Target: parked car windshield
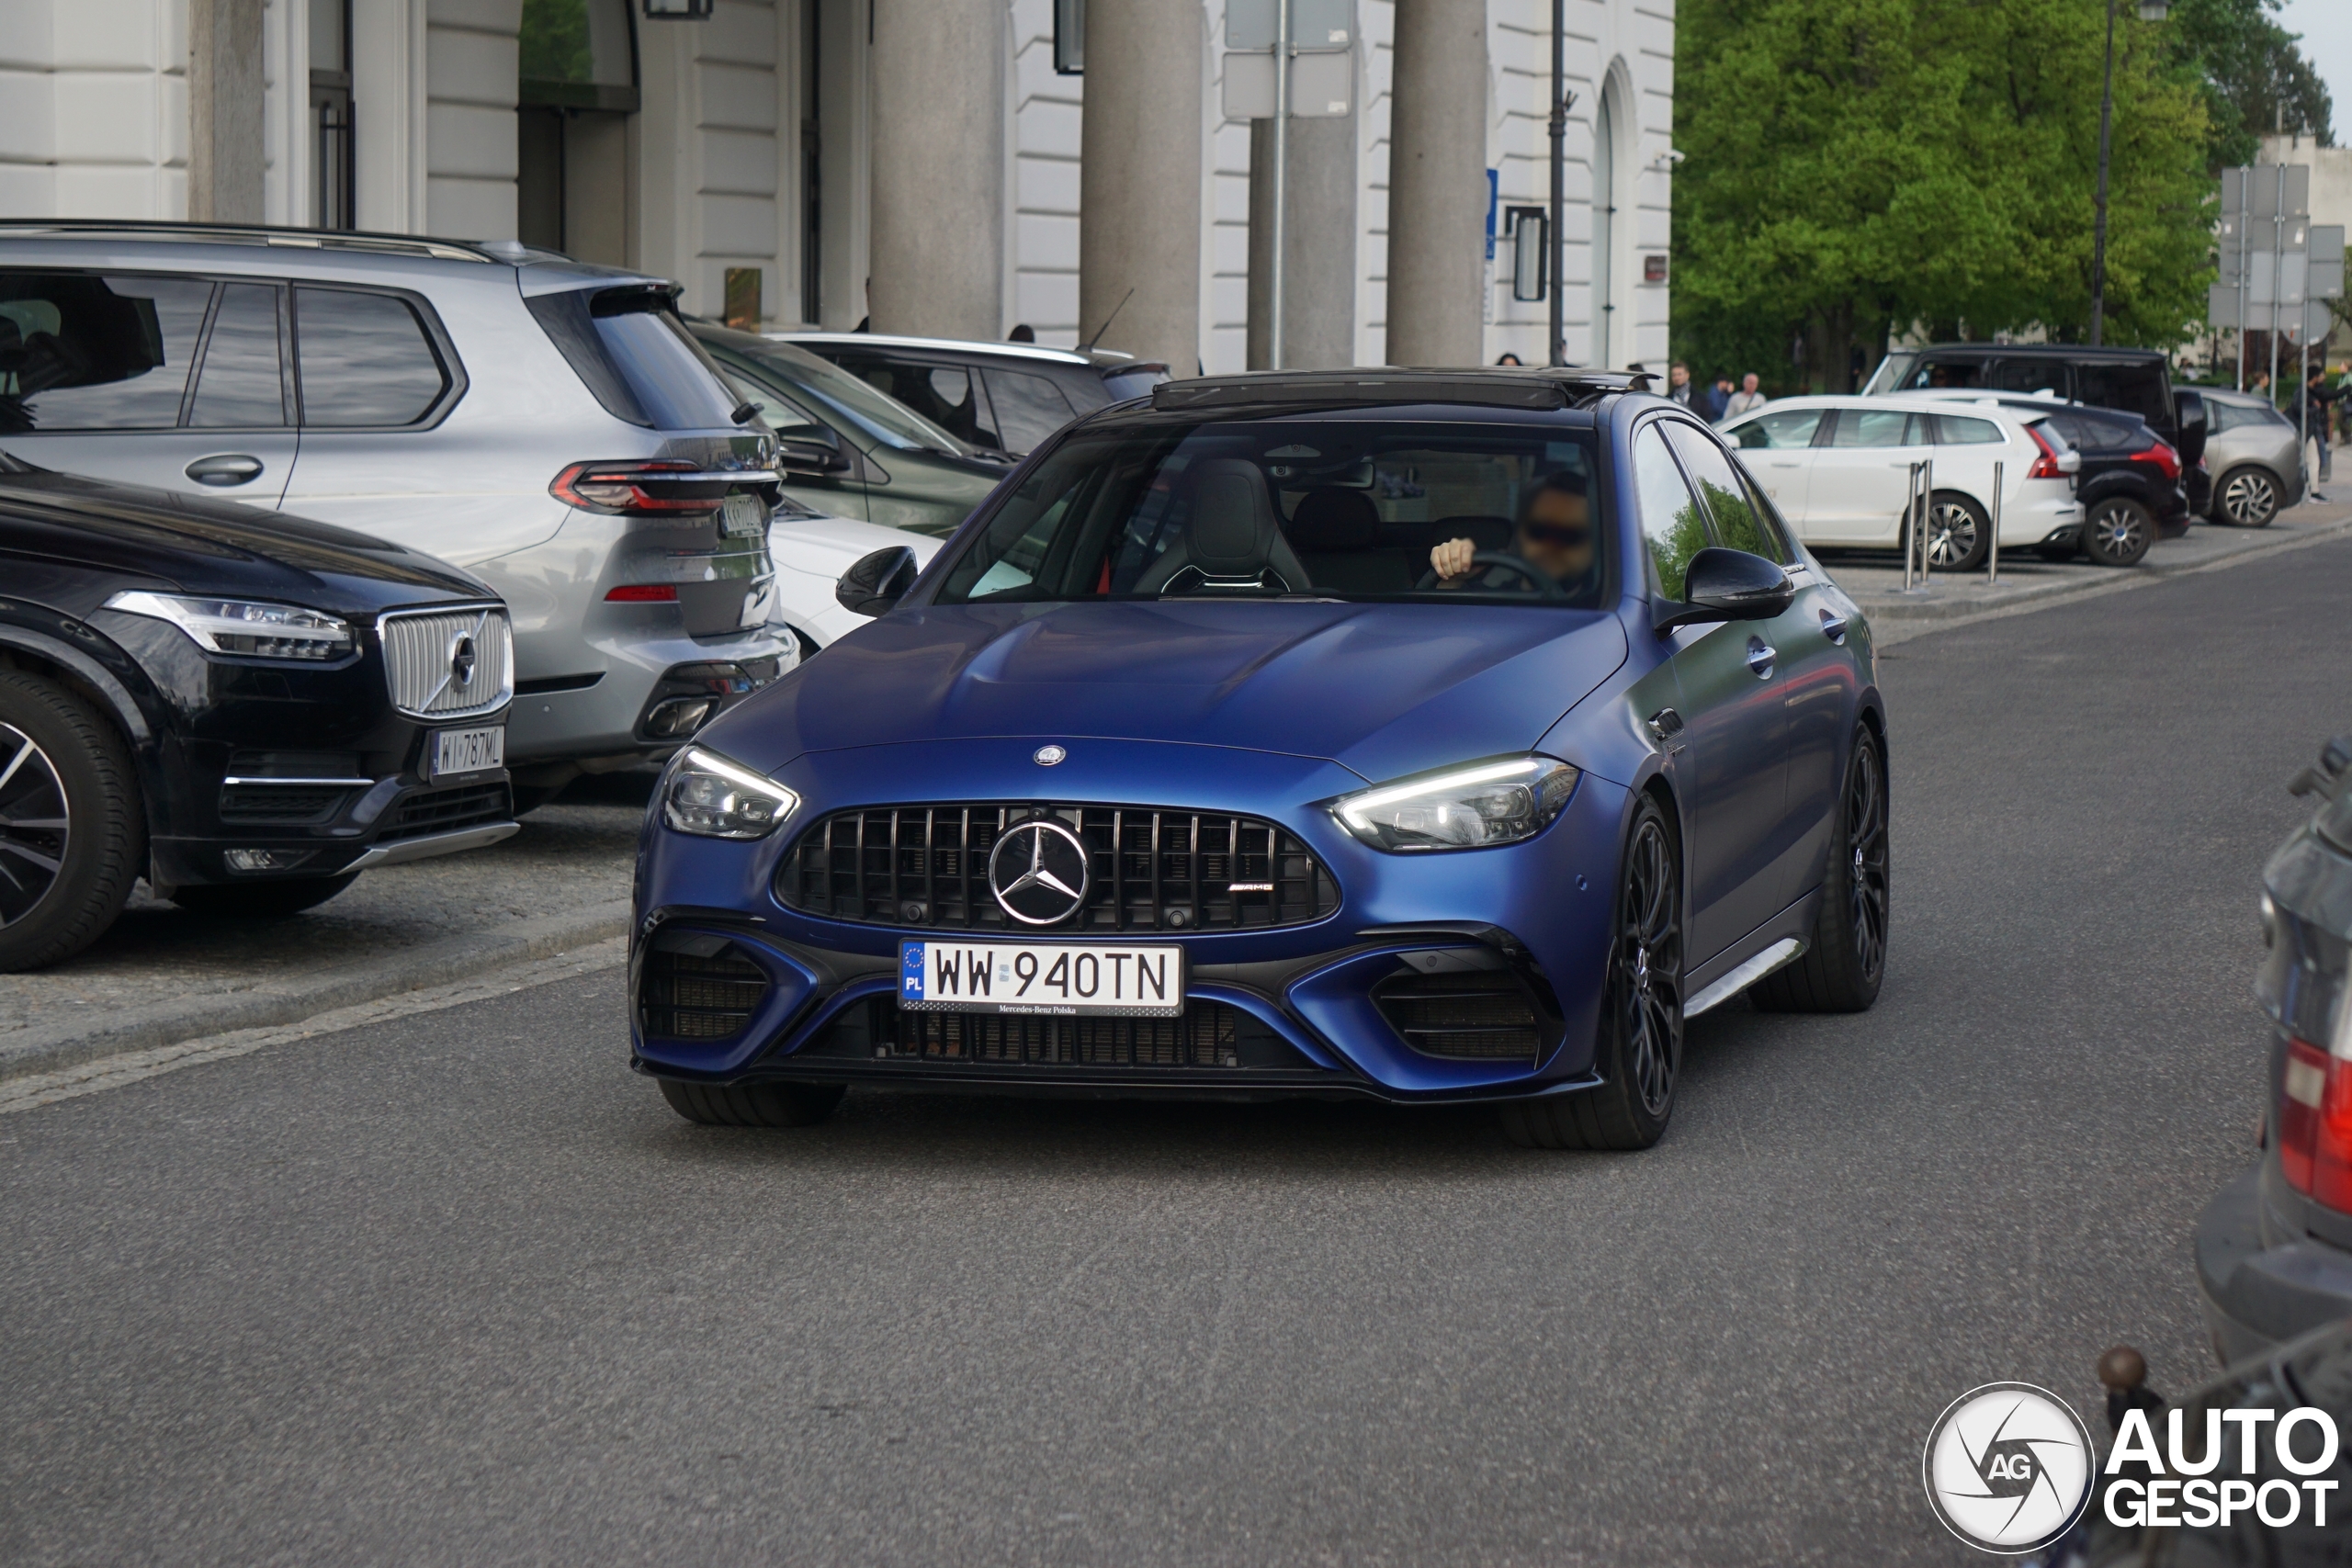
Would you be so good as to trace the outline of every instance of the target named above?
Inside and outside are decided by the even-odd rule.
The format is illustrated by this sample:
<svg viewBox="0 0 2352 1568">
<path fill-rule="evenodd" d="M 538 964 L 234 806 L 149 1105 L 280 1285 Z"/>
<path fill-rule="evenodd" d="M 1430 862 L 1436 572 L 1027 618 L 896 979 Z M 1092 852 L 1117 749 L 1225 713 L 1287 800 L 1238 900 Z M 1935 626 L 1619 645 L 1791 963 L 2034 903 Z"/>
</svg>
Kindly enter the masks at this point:
<svg viewBox="0 0 2352 1568">
<path fill-rule="evenodd" d="M 1464 601 L 1598 608 L 1616 568 L 1589 432 L 1549 427 L 1295 417 L 1260 421 L 1215 419 L 1079 432 L 1057 444 L 971 538 L 949 571 L 939 603 L 1215 596 Z M 1441 576 L 1431 553 L 1443 545 L 1450 575 Z"/>
</svg>

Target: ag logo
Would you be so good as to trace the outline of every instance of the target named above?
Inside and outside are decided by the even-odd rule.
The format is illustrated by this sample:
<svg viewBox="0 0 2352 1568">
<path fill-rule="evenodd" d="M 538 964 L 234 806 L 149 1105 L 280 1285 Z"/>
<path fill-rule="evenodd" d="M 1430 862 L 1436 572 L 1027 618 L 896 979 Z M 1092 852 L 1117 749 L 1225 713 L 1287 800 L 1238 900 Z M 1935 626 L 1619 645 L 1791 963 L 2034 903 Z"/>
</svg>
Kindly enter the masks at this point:
<svg viewBox="0 0 2352 1568">
<path fill-rule="evenodd" d="M 1923 1476 L 1928 1498 L 1939 1520 L 1964 1542 L 1991 1552 L 2014 1555 L 2035 1551 L 2064 1534 L 2089 1502 L 2095 1474 L 2089 1432 L 2069 1406 L 2043 1389 L 2024 1383 L 2002 1382 L 1973 1389 L 1949 1406 L 1931 1428 L 1923 1456 Z"/>
</svg>

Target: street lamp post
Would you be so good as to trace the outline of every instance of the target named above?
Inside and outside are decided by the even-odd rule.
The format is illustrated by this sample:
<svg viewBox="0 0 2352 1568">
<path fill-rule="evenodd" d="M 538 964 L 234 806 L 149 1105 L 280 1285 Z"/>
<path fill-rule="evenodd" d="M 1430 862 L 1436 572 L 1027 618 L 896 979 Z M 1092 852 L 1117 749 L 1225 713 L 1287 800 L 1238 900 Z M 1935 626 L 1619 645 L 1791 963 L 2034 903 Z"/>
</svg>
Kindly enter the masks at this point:
<svg viewBox="0 0 2352 1568">
<path fill-rule="evenodd" d="M 2109 0 L 2095 199 L 2096 207 L 2091 312 L 2089 341 L 2094 347 L 2102 344 L 2104 330 L 2108 199 L 2113 103 L 2114 38 L 2119 0 Z M 2137 13 L 2143 21 L 2162 21 L 2167 15 L 2171 0 L 2137 0 Z"/>
</svg>

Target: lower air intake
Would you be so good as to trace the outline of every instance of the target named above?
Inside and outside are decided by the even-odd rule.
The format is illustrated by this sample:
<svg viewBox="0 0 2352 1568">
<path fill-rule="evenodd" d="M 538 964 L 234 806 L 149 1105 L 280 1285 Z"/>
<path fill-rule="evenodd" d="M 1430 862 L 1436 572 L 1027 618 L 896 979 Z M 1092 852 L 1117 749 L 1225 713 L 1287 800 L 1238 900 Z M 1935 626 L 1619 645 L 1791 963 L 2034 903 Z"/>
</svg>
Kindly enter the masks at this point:
<svg viewBox="0 0 2352 1568">
<path fill-rule="evenodd" d="M 1411 1048 L 1427 1056 L 1460 1060 L 1532 1061 L 1537 1053 L 1542 1032 L 1532 998 L 1510 971 L 1498 969 L 1462 973 L 1424 974 L 1408 969 L 1379 985 L 1373 998 L 1388 1021 Z"/>
<path fill-rule="evenodd" d="M 770 988 L 766 972 L 729 945 L 707 956 L 657 948 L 647 953 L 639 979 L 639 1025 L 646 1037 L 695 1042 L 727 1039 L 743 1032 Z"/>
</svg>

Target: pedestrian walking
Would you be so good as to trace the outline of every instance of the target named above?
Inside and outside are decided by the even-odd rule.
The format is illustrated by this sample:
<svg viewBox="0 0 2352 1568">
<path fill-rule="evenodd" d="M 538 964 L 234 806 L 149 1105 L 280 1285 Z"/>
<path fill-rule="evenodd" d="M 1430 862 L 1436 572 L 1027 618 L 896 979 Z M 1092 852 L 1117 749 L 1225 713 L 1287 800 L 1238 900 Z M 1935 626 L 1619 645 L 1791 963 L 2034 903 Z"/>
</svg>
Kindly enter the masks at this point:
<svg viewBox="0 0 2352 1568">
<path fill-rule="evenodd" d="M 1524 364 L 1515 353 L 1506 352 L 1499 355 L 1495 364 L 1498 367 L 1521 367 Z"/>
<path fill-rule="evenodd" d="M 1726 421 L 1764 407 L 1770 400 L 1760 390 L 1760 377 L 1751 370 L 1743 377 L 1739 390 L 1732 394 L 1728 400 L 1722 418 Z"/>
<path fill-rule="evenodd" d="M 2332 480 L 2331 447 L 2326 438 L 2330 412 L 2339 394 L 2328 385 L 2324 366 L 2312 367 L 2290 412 L 2302 438 L 2304 465 L 2313 486 Z M 2309 499 L 2316 501 L 2326 499 L 2313 487 Z"/>
<path fill-rule="evenodd" d="M 1687 408 L 1692 405 L 1695 391 L 1687 364 L 1678 360 L 1671 364 L 1668 374 L 1669 385 L 1667 395 L 1671 400 Z"/>
<path fill-rule="evenodd" d="M 2247 389 L 2250 393 L 2267 398 L 2276 406 L 2276 398 L 2272 394 L 2270 375 L 2267 370 L 2257 369 L 2254 373 Z"/>
</svg>

